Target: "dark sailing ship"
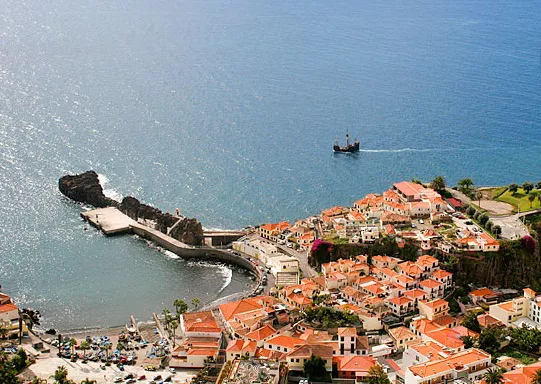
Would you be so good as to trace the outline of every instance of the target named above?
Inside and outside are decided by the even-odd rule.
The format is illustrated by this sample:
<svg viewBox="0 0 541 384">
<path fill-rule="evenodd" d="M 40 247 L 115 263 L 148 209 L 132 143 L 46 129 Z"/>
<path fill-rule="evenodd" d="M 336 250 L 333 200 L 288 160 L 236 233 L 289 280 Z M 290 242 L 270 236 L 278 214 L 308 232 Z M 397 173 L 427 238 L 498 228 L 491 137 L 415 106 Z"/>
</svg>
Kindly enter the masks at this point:
<svg viewBox="0 0 541 384">
<path fill-rule="evenodd" d="M 341 152 L 352 153 L 357 152 L 359 151 L 360 143 L 356 140 L 352 143 L 349 142 L 349 134 L 350 133 L 346 132 L 346 145 L 344 146 L 340 146 L 338 142 L 338 139 L 336 139 L 333 147 L 333 151 L 336 152 Z"/>
</svg>

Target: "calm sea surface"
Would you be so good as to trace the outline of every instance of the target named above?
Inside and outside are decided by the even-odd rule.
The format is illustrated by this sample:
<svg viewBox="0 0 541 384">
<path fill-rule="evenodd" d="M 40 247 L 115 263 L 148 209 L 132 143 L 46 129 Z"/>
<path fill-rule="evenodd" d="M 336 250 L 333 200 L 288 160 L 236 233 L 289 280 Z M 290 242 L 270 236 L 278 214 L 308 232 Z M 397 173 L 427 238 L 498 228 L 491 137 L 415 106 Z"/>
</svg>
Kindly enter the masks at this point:
<svg viewBox="0 0 541 384">
<path fill-rule="evenodd" d="M 541 180 L 541 3 L 532 1 L 441 0 L 395 1 L 127 0 L 2 0 L 0 18 L 0 284 L 22 305 L 43 310 L 45 325 L 62 329 L 123 324 L 131 313 L 145 320 L 178 297 L 200 297 L 204 303 L 247 289 L 248 277 L 225 266 L 191 264 L 170 258 L 130 236 L 106 238 L 93 229 L 85 231 L 79 216 L 82 207 L 64 199 L 57 190 L 57 179 L 64 174 L 94 169 L 105 177 L 107 193 L 112 196 L 131 195 L 168 211 L 179 207 L 184 214 L 199 218 L 206 227 L 237 228 L 272 220 L 301 218 L 335 204 L 350 204 L 368 192 L 381 191 L 395 181 L 416 178 L 428 180 L 442 173 L 451 184 L 465 176 L 482 185 Z M 331 148 L 335 136 L 342 137 L 346 129 L 361 141 L 362 152 L 355 156 L 333 155 Z"/>
</svg>

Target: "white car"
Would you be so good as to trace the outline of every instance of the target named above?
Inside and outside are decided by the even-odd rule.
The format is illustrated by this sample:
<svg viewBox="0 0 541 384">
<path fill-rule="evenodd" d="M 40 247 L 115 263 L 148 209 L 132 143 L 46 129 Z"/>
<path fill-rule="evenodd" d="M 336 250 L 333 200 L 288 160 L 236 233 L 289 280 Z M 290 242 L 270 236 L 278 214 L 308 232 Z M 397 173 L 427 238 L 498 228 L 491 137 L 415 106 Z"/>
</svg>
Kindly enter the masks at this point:
<svg viewBox="0 0 541 384">
<path fill-rule="evenodd" d="M 424 220 L 422 219 L 420 219 L 419 222 L 420 224 L 424 224 Z"/>
</svg>

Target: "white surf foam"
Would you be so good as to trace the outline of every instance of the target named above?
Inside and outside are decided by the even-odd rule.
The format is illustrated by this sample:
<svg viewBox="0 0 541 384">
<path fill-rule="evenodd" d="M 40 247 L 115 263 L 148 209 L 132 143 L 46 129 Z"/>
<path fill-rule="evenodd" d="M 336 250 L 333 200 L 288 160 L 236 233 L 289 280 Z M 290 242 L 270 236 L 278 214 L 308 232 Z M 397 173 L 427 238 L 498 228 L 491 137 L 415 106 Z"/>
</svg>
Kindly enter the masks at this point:
<svg viewBox="0 0 541 384">
<path fill-rule="evenodd" d="M 109 180 L 106 175 L 102 174 L 98 174 L 98 178 L 103 190 L 103 192 L 105 196 L 117 201 L 121 201 L 123 197 L 119 192 L 114 189 L 106 187 L 109 181 Z"/>
</svg>

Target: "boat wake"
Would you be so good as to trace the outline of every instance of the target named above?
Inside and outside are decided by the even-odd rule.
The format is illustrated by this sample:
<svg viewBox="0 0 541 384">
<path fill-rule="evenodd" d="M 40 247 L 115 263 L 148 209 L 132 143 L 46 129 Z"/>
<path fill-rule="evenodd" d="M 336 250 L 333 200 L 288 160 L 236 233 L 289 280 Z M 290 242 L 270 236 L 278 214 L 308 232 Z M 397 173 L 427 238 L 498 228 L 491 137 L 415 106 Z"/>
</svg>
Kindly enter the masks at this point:
<svg viewBox="0 0 541 384">
<path fill-rule="evenodd" d="M 503 150 L 508 148 L 485 148 L 474 147 L 470 148 L 428 148 L 424 149 L 414 148 L 387 149 L 360 149 L 359 152 L 370 153 L 390 153 L 413 152 L 460 152 L 483 151 L 488 151 Z"/>
<path fill-rule="evenodd" d="M 98 178 L 101 185 L 103 189 L 103 193 L 105 196 L 117 201 L 122 201 L 123 196 L 117 191 L 113 189 L 110 189 L 106 188 L 107 183 L 108 185 L 109 179 L 103 174 L 98 174 Z"/>
</svg>

